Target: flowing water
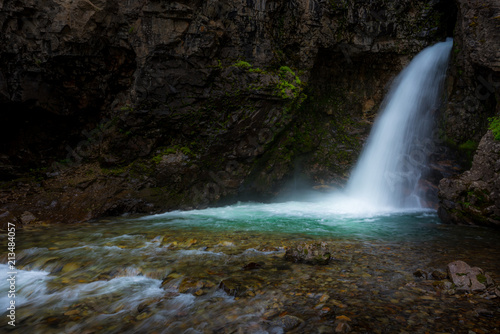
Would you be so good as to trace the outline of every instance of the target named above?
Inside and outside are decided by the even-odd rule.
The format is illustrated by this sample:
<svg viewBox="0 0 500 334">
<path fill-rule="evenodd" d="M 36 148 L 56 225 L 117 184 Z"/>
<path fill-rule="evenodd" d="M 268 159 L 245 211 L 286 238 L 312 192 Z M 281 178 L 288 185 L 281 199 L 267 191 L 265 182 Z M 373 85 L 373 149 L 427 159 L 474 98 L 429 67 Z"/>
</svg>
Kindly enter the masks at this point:
<svg viewBox="0 0 500 334">
<path fill-rule="evenodd" d="M 426 49 L 416 56 L 397 78 L 384 102 L 380 117 L 376 120 L 365 148 L 348 184 L 348 190 L 355 198 L 362 198 L 366 201 L 379 206 L 405 207 L 409 208 L 421 207 L 421 198 L 418 187 L 418 182 L 427 165 L 427 159 L 432 147 L 431 135 L 434 128 L 434 112 L 438 109 L 449 56 L 454 41 L 450 39 Z"/>
<path fill-rule="evenodd" d="M 0 330 L 18 333 L 285 333 L 332 333 L 345 318 L 353 333 L 484 333 L 498 333 L 500 328 L 500 302 L 488 294 L 449 294 L 440 288 L 441 282 L 413 277 L 413 272 L 420 268 L 430 272 L 435 269 L 445 270 L 446 264 L 455 260 L 463 260 L 488 272 L 496 281 L 500 281 L 500 233 L 488 229 L 442 225 L 433 211 L 362 213 L 327 211 L 319 203 L 290 202 L 274 204 L 242 203 L 228 207 L 184 212 L 180 211 L 145 217 L 124 217 L 70 226 L 31 226 L 19 231 L 17 237 L 16 328 L 8 327 L 5 310 Z M 334 259 L 324 266 L 288 262 L 284 258 L 285 249 L 301 242 L 319 241 L 328 242 Z M 0 305 L 7 305 L 8 281 L 0 281 Z"/>
<path fill-rule="evenodd" d="M 373 179 L 366 179 L 367 172 L 360 165 L 350 185 L 360 190 L 323 196 L 319 199 L 269 204 L 241 203 L 226 207 L 188 211 L 179 211 L 144 217 L 118 217 L 76 225 L 47 226 L 35 224 L 16 232 L 16 327 L 8 325 L 7 311 L 3 310 L 0 331 L 16 333 L 334 333 L 479 333 L 500 333 L 500 302 L 493 289 L 477 294 L 456 294 L 446 287 L 445 281 L 418 278 L 412 274 L 418 269 L 444 271 L 449 262 L 461 260 L 482 268 L 496 281 L 500 281 L 500 233 L 489 229 L 442 225 L 434 211 L 420 208 L 416 200 L 395 201 L 394 189 L 388 189 L 381 180 L 389 173 L 401 173 L 390 160 L 415 146 L 415 140 L 410 140 L 405 151 L 400 148 L 400 139 L 395 135 L 393 142 L 385 137 L 380 144 L 399 148 L 390 154 L 368 147 L 359 164 L 369 163 L 377 172 Z M 284 257 L 286 249 L 302 242 L 327 242 L 333 258 L 326 266 L 289 262 Z M 451 41 L 429 48 L 414 60 L 423 67 L 420 72 L 440 82 Z M 392 95 L 413 94 L 415 90 L 428 92 L 428 80 L 415 73 L 413 62 L 406 71 L 412 79 L 408 85 L 404 74 L 399 80 L 402 91 L 396 89 Z M 4 279 L 0 281 L 0 305 L 8 306 L 10 282 Z M 419 114 L 437 104 L 435 95 L 414 110 Z M 405 107 L 390 100 L 385 110 L 397 110 L 397 118 Z M 424 131 L 413 123 L 408 138 L 418 138 Z M 388 122 L 408 134 L 409 127 L 393 124 L 393 115 Z M 408 191 L 401 188 L 395 192 L 400 197 Z M 0 264 L 2 272 L 9 271 L 7 264 Z M 1 238 L 7 243 L 7 233 L 0 233 Z M 409 199 L 419 197 L 410 190 Z M 374 134 L 370 145 L 379 142 Z M 381 132 L 387 132 L 386 125 L 380 125 Z M 412 105 L 418 101 L 407 98 L 407 102 Z M 4 252 L 1 263 L 8 262 Z"/>
</svg>

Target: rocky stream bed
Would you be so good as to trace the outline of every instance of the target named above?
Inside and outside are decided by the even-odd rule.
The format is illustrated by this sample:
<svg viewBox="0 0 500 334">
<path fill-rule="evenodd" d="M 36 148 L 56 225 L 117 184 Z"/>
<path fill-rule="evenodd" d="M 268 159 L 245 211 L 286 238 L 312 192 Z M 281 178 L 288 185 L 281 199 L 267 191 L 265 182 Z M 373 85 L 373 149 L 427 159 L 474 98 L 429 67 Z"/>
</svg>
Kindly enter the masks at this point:
<svg viewBox="0 0 500 334">
<path fill-rule="evenodd" d="M 342 333 L 500 333 L 500 293 L 494 282 L 500 282 L 500 247 L 497 234 L 487 229 L 441 225 L 436 223 L 435 214 L 424 214 L 425 223 L 415 222 L 422 214 L 414 216 L 413 233 L 403 234 L 405 227 L 395 227 L 392 235 L 377 236 L 368 218 L 356 223 L 367 229 L 367 233 L 336 233 L 326 229 L 322 236 L 306 224 L 302 233 L 288 232 L 278 226 L 277 230 L 258 231 L 250 225 L 237 225 L 234 219 L 222 218 L 210 225 L 195 224 L 174 214 L 173 216 L 116 218 L 97 222 L 66 226 L 29 226 L 18 233 L 18 301 L 16 333 Z M 475 274 L 482 286 L 474 291 L 460 286 L 446 267 L 456 259 L 483 269 Z M 462 267 L 458 272 L 459 280 L 467 275 Z M 299 222 L 288 219 L 283 224 L 291 226 Z M 313 260 L 317 254 L 323 255 L 320 262 Z M 388 219 L 374 217 L 372 221 Z"/>
</svg>

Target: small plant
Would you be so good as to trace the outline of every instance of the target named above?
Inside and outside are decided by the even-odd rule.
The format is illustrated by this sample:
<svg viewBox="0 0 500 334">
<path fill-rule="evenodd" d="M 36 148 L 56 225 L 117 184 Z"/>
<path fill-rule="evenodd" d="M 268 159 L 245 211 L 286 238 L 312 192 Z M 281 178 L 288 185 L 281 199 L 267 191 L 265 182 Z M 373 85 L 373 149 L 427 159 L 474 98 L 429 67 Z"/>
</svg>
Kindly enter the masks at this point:
<svg viewBox="0 0 500 334">
<path fill-rule="evenodd" d="M 102 170 L 103 174 L 108 175 L 113 175 L 115 176 L 120 175 L 126 172 L 127 171 L 127 167 L 125 166 L 121 166 L 123 167 L 107 168 L 103 168 Z"/>
<path fill-rule="evenodd" d="M 264 74 L 268 73 L 266 71 L 259 68 L 252 68 L 248 69 L 248 72 L 263 74 Z"/>
<path fill-rule="evenodd" d="M 479 274 L 477 275 L 476 276 L 476 277 L 479 282 L 479 283 L 484 284 L 488 283 L 487 282 L 487 279 L 485 275 L 483 274 Z"/>
<path fill-rule="evenodd" d="M 121 107 L 120 110 L 120 111 L 125 112 L 133 112 L 134 110 L 134 109 L 131 105 L 127 104 L 127 105 Z"/>
<path fill-rule="evenodd" d="M 249 63 L 245 61 L 239 60 L 241 61 L 239 61 L 232 65 L 235 67 L 246 69 L 248 69 L 252 68 L 252 65 Z"/>
<path fill-rule="evenodd" d="M 461 150 L 472 151 L 476 150 L 478 143 L 472 140 L 468 140 L 464 143 L 459 145 L 459 149 Z"/>
<path fill-rule="evenodd" d="M 291 98 L 294 99 L 298 97 L 302 90 L 302 83 L 299 77 L 295 74 L 296 73 L 287 66 L 281 66 L 278 73 L 279 77 L 279 81 L 276 86 L 276 90 L 275 95 L 283 99 L 287 99 Z"/>
<path fill-rule="evenodd" d="M 152 160 L 155 164 L 159 164 L 162 160 L 164 155 L 176 154 L 179 152 L 181 152 L 186 155 L 190 157 L 196 156 L 195 155 L 191 150 L 190 148 L 185 146 L 181 147 L 179 145 L 175 145 L 175 146 L 167 148 L 162 149 L 159 154 L 158 154 L 152 158 Z"/>
<path fill-rule="evenodd" d="M 152 159 L 152 160 L 155 164 L 159 164 L 162 161 L 163 155 L 156 155 L 158 156 L 154 156 Z"/>
<path fill-rule="evenodd" d="M 193 155 L 192 151 L 187 147 L 181 147 L 180 150 L 183 154 L 188 155 L 188 156 Z"/>
<path fill-rule="evenodd" d="M 500 140 L 500 117 L 493 117 L 488 119 L 490 123 L 489 128 L 493 133 L 495 140 Z"/>
</svg>

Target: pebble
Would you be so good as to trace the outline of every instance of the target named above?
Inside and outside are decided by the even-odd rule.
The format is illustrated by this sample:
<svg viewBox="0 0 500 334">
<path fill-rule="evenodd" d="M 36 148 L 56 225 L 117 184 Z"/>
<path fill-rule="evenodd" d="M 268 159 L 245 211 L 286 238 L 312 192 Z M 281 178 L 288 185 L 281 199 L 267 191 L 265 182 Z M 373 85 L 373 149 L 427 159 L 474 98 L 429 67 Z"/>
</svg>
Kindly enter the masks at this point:
<svg viewBox="0 0 500 334">
<path fill-rule="evenodd" d="M 344 321 L 340 321 L 336 323 L 335 329 L 335 333 L 348 333 L 351 331 L 351 327 L 345 322 Z"/>
<path fill-rule="evenodd" d="M 323 303 L 327 301 L 330 297 L 328 294 L 324 294 L 320 297 L 319 302 L 322 303 Z"/>
<path fill-rule="evenodd" d="M 336 316 L 336 319 L 340 321 L 350 321 L 352 320 L 348 317 L 344 315 L 339 315 L 341 316 Z"/>
<path fill-rule="evenodd" d="M 284 315 L 272 321 L 271 324 L 274 326 L 278 326 L 282 328 L 285 332 L 293 329 L 299 326 L 303 321 L 303 320 L 297 317 L 289 315 Z"/>
</svg>

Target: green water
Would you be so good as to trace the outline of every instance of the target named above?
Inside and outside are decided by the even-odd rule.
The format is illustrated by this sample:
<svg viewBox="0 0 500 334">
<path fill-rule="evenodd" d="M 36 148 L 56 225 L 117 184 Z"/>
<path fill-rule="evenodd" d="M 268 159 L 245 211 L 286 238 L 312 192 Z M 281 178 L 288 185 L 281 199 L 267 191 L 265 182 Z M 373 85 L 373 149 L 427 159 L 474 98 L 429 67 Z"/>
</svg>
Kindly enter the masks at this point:
<svg viewBox="0 0 500 334">
<path fill-rule="evenodd" d="M 435 288 L 435 282 L 415 278 L 412 273 L 419 268 L 426 270 L 445 269 L 447 263 L 458 259 L 483 268 L 496 280 L 500 280 L 500 256 L 499 233 L 488 229 L 442 225 L 433 210 L 408 211 L 380 210 L 341 201 L 329 204 L 314 202 L 290 202 L 273 204 L 241 203 L 227 207 L 193 211 L 180 211 L 145 217 L 115 217 L 94 222 L 67 226 L 31 226 L 18 231 L 16 239 L 17 290 L 16 295 L 16 328 L 8 327 L 4 312 L 0 330 L 23 333 L 285 333 L 333 333 L 341 322 L 346 322 L 354 333 L 465 333 L 474 332 L 499 333 L 499 299 L 462 295 L 448 295 Z M 326 267 L 287 262 L 284 258 L 286 248 L 301 242 L 325 241 L 330 245 L 334 258 Z M 4 279 L 1 286 L 0 304 L 6 306 L 8 285 Z M 8 262 L 4 253 L 2 263 Z M 479 314 L 477 309 L 488 310 Z"/>
</svg>

